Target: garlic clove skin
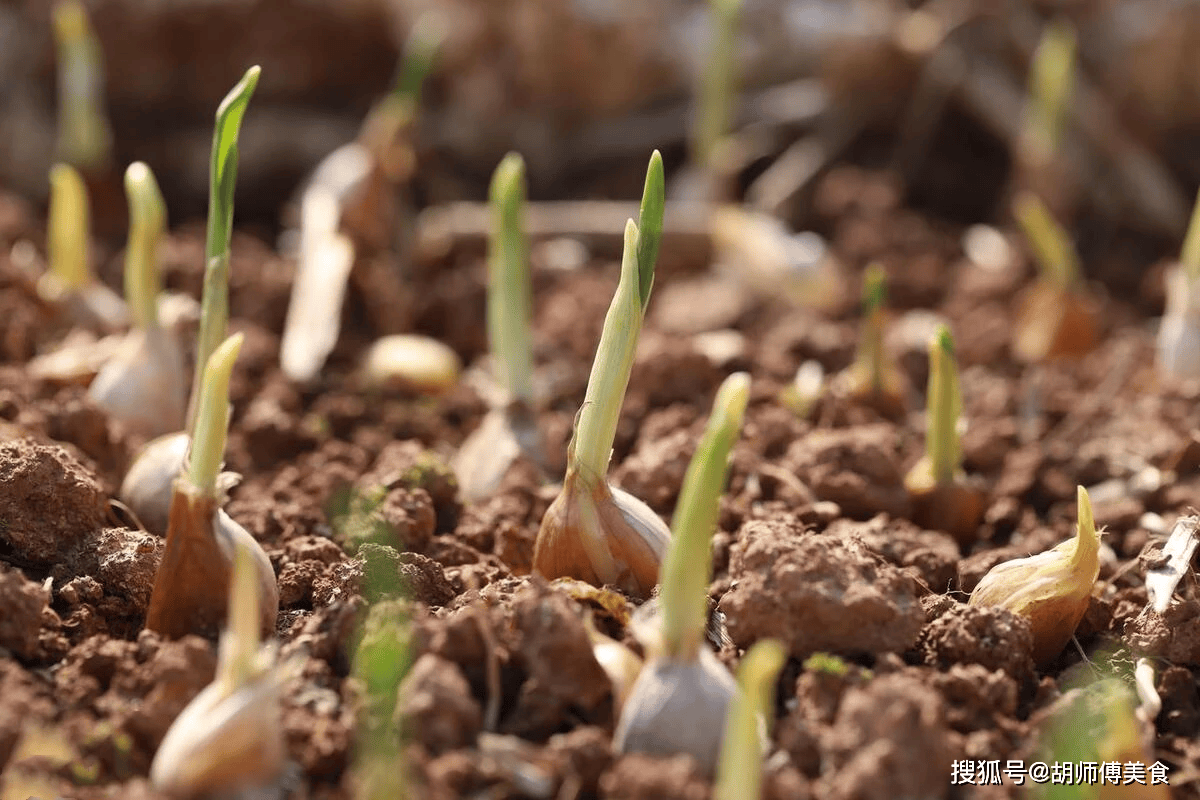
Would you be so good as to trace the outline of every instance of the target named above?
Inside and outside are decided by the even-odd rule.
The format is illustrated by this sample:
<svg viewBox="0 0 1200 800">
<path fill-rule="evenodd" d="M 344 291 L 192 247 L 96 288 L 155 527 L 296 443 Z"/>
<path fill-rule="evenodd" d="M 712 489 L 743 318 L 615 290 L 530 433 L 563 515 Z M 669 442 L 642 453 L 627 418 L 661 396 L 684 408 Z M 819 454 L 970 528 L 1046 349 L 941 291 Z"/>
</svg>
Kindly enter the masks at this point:
<svg viewBox="0 0 1200 800">
<path fill-rule="evenodd" d="M 189 437 L 185 432 L 179 431 L 152 440 L 142 449 L 129 468 L 119 490 L 118 497 L 134 514 L 148 532 L 164 537 L 167 531 L 174 482 L 183 472 L 189 446 Z"/>
<path fill-rule="evenodd" d="M 279 775 L 285 763 L 286 751 L 279 709 L 281 689 L 279 671 L 272 669 L 246 685 L 231 692 L 223 685 L 214 683 L 202 690 L 173 722 L 156 753 L 150 769 L 150 780 L 156 789 L 175 796 L 194 797 L 264 785 Z"/>
<path fill-rule="evenodd" d="M 657 583 L 659 570 L 671 536 L 669 528 L 648 505 L 624 491 L 611 487 L 603 480 L 584 480 L 578 471 L 570 471 L 565 479 L 563 489 L 543 517 L 535 543 L 533 562 L 534 571 L 549 579 L 571 577 L 599 586 L 612 585 L 634 597 L 647 598 Z"/>
<path fill-rule="evenodd" d="M 998 606 L 1024 617 L 1029 621 L 1033 639 L 1033 658 L 1040 667 L 1048 664 L 1062 652 L 1088 608 L 1092 591 L 1099 573 L 1099 542 L 1086 493 L 1080 488 L 1080 520 L 1075 537 L 1047 551 L 1025 558 L 1008 561 L 993 567 L 982 579 L 970 596 L 967 604 Z"/>
<path fill-rule="evenodd" d="M 1200 291 L 1196 291 L 1183 268 L 1177 265 L 1168 271 L 1166 277 L 1166 311 L 1161 321 L 1156 342 L 1159 368 L 1164 375 L 1178 379 L 1200 379 Z"/>
<path fill-rule="evenodd" d="M 637 752 L 655 755 L 691 754 L 710 777 L 714 773 L 719 758 L 728 706 L 738 690 L 735 678 L 707 647 L 701 647 L 695 659 L 654 658 L 643 667 L 623 707 L 614 736 L 613 745 L 616 752 Z"/>
<path fill-rule="evenodd" d="M 466 439 L 460 447 L 451 462 L 464 501 L 471 503 L 484 499 L 496 491 L 508 469 L 521 454 L 521 445 L 504 409 L 494 408 L 486 414 L 481 424 Z"/>
<path fill-rule="evenodd" d="M 259 580 L 259 607 L 261 630 L 264 635 L 273 635 L 279 607 L 279 594 L 276 578 L 268 556 L 255 539 L 240 525 L 218 508 L 216 499 L 189 492 L 182 479 L 172 499 L 165 549 L 155 577 L 145 626 L 172 639 L 191 634 L 212 637 L 225 625 L 233 561 L 238 546 L 243 545 L 249 550 L 254 560 Z"/>
<path fill-rule="evenodd" d="M 183 428 L 186 409 L 186 376 L 183 352 L 174 336 L 166 330 L 157 327 L 131 330 L 113 359 L 103 366 L 89 387 L 89 396 L 129 430 L 148 437 L 161 436 Z"/>
<path fill-rule="evenodd" d="M 629 648 L 617 641 L 599 632 L 592 621 L 591 615 L 587 614 L 584 619 L 585 630 L 592 645 L 594 657 L 609 679 L 612 685 L 614 701 L 614 713 L 619 715 L 643 666 L 643 660 Z"/>
</svg>

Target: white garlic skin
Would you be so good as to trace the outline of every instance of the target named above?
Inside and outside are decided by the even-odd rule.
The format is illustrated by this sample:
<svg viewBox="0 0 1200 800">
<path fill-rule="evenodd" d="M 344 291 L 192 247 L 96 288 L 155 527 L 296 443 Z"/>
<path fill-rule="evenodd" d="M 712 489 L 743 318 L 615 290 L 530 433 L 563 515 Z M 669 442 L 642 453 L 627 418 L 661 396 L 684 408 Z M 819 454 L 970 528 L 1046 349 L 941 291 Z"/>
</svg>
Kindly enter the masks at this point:
<svg viewBox="0 0 1200 800">
<path fill-rule="evenodd" d="M 183 428 L 187 402 L 185 365 L 182 351 L 173 334 L 161 327 L 130 330 L 116 355 L 102 367 L 89 387 L 89 396 L 129 430 L 148 437 L 161 436 Z"/>
<path fill-rule="evenodd" d="M 179 797 L 192 797 L 265 785 L 282 771 L 286 753 L 279 708 L 280 686 L 278 677 L 272 670 L 232 692 L 218 683 L 211 684 L 199 693 L 173 722 L 157 751 L 151 766 L 150 779 L 156 789 Z"/>
<path fill-rule="evenodd" d="M 189 436 L 180 431 L 156 438 L 148 443 L 136 457 L 128 470 L 118 493 L 118 498 L 130 508 L 147 531 L 163 537 L 166 533 L 174 482 L 182 474 L 189 446 Z"/>
<path fill-rule="evenodd" d="M 614 749 L 618 752 L 636 752 L 658 755 L 691 754 L 710 777 L 715 771 L 719 758 L 728 706 L 738 690 L 735 678 L 707 647 L 701 646 L 696 659 L 655 658 L 644 665 L 624 705 L 614 736 Z"/>
<path fill-rule="evenodd" d="M 249 550 L 254 561 L 260 589 L 259 598 L 259 609 L 262 636 L 274 635 L 280 603 L 277 579 L 268 555 L 263 548 L 243 526 L 238 523 L 222 509 L 218 509 L 213 522 L 213 534 L 219 546 L 232 564 L 239 546 L 244 547 Z"/>
<path fill-rule="evenodd" d="M 1166 277 L 1166 290 L 1167 296 L 1166 311 L 1161 321 L 1157 338 L 1157 352 L 1159 368 L 1165 376 L 1180 379 L 1200 379 L 1200 288 L 1192 286 L 1185 271 L 1178 266 L 1170 269 Z"/>
</svg>

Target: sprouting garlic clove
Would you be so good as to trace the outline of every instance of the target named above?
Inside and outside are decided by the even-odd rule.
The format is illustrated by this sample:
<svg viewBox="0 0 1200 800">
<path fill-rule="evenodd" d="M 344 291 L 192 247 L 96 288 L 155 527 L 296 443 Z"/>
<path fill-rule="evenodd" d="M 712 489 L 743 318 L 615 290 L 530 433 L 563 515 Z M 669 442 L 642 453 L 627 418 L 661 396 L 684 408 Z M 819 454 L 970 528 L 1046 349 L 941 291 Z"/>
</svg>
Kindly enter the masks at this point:
<svg viewBox="0 0 1200 800">
<path fill-rule="evenodd" d="M 156 788 L 173 796 L 196 797 L 268 784 L 281 772 L 285 762 L 286 752 L 280 715 L 280 675 L 278 669 L 271 669 L 246 685 L 229 692 L 227 687 L 215 682 L 202 690 L 174 721 L 156 752 L 150 771 L 150 780 Z"/>
<path fill-rule="evenodd" d="M 191 634 L 215 636 L 225 622 L 233 557 L 239 545 L 245 546 L 252 555 L 259 581 L 259 612 L 262 632 L 267 635 L 274 631 L 279 605 L 279 594 L 275 574 L 268 557 L 256 540 L 239 524 L 217 507 L 217 500 L 188 491 L 181 480 L 173 494 L 164 551 L 154 581 L 145 627 L 172 639 Z"/>
<path fill-rule="evenodd" d="M 658 755 L 691 754 L 709 775 L 714 773 L 720 752 L 728 706 L 738 690 L 734 677 L 707 647 L 702 646 L 695 658 L 686 659 L 654 658 L 644 665 L 623 707 L 614 735 L 614 749 L 619 752 L 636 752 Z"/>
<path fill-rule="evenodd" d="M 1168 271 L 1166 277 L 1166 311 L 1161 321 L 1157 338 L 1157 355 L 1159 368 L 1165 376 L 1180 379 L 1200 379 L 1200 291 L 1195 288 L 1182 266 L 1175 266 Z"/>
<path fill-rule="evenodd" d="M 182 431 L 158 437 L 151 441 L 141 450 L 128 469 L 117 496 L 135 515 L 147 531 L 162 536 L 166 534 L 169 518 L 174 481 L 182 474 L 189 446 L 189 436 Z"/>
<path fill-rule="evenodd" d="M 934 476 L 931 461 L 928 456 L 923 456 L 905 476 L 904 483 L 912 504 L 911 518 L 913 522 L 925 529 L 942 531 L 951 534 L 962 546 L 969 546 L 976 541 L 986 508 L 986 493 L 979 487 L 971 483 L 965 474 L 960 471 L 950 483 L 939 483 Z"/>
<path fill-rule="evenodd" d="M 578 471 L 570 471 L 565 479 L 563 489 L 543 517 L 535 543 L 533 565 L 535 571 L 547 578 L 572 577 L 598 586 L 612 585 L 635 597 L 647 598 L 657 582 L 659 570 L 671 536 L 669 528 L 651 508 L 635 497 L 600 480 L 585 480 Z"/>
<path fill-rule="evenodd" d="M 1056 358 L 1079 358 L 1091 351 L 1099 340 L 1101 321 L 1101 307 L 1093 296 L 1082 291 L 1067 290 L 1039 280 L 1019 296 L 1013 330 L 1012 349 L 1016 358 L 1029 364 Z"/>
<path fill-rule="evenodd" d="M 496 491 L 508 469 L 519 456 L 522 448 L 505 409 L 495 408 L 486 414 L 481 424 L 468 436 L 451 461 L 451 467 L 456 476 L 463 499 L 469 503 L 483 499 Z"/>
<path fill-rule="evenodd" d="M 1047 551 L 1025 558 L 1008 561 L 993 567 L 983 578 L 972 593 L 968 604 L 998 606 L 1024 617 L 1029 621 L 1034 642 L 1033 659 L 1040 665 L 1047 664 L 1059 655 L 1070 639 L 1087 609 L 1099 571 L 1100 540 L 1094 524 L 1090 502 L 1085 489 L 1078 487 L 1078 522 L 1076 536 Z"/>
<path fill-rule="evenodd" d="M 461 361 L 453 349 L 438 340 L 414 334 L 395 334 L 382 337 L 372 344 L 363 361 L 361 372 L 363 382 L 370 388 L 394 389 L 419 394 L 437 394 L 447 391 L 457 382 L 461 369 Z"/>
<path fill-rule="evenodd" d="M 175 337 L 165 329 L 156 327 L 131 330 L 114 358 L 103 366 L 89 387 L 89 395 L 114 418 L 136 433 L 149 437 L 161 436 L 183 428 L 186 409 L 186 370 L 182 351 Z"/>
</svg>

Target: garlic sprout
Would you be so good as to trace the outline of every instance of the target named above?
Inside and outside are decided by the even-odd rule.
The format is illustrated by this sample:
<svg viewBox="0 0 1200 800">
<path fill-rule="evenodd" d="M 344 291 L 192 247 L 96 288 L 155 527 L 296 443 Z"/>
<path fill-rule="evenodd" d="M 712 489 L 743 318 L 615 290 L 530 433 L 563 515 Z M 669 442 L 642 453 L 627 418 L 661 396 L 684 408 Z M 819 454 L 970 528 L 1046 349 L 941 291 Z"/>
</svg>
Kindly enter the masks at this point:
<svg viewBox="0 0 1200 800">
<path fill-rule="evenodd" d="M 690 753 L 710 775 L 716 767 L 728 705 L 738 690 L 733 678 L 704 642 L 707 606 L 707 591 L 712 572 L 711 541 L 716 526 L 719 500 L 727 477 L 729 452 L 740 431 L 749 396 L 749 375 L 737 372 L 726 379 L 718 391 L 706 430 L 687 470 L 673 522 L 673 534 L 663 566 L 662 609 L 658 625 L 636 630 L 649 655 L 622 709 L 613 738 L 616 751 L 661 754 Z"/>
<path fill-rule="evenodd" d="M 58 118 L 59 126 L 57 148 L 60 159 L 83 169 L 92 169 L 105 166 L 111 159 L 112 136 L 103 103 L 103 56 L 99 42 L 90 24 L 84 5 L 77 0 L 67 0 L 55 4 L 52 14 L 58 65 Z"/>
<path fill-rule="evenodd" d="M 1044 667 L 1060 654 L 1070 639 L 1087 609 L 1099 571 L 1100 538 L 1095 526 L 1090 500 L 1085 489 L 1081 485 L 1077 490 L 1078 523 L 1075 537 L 1039 554 L 998 564 L 986 574 L 971 594 L 969 604 L 1001 607 L 1028 619 L 1033 637 L 1033 659 Z"/>
<path fill-rule="evenodd" d="M 568 467 L 562 490 L 545 514 L 535 542 L 533 569 L 548 578 L 574 577 L 596 585 L 610 584 L 639 597 L 647 597 L 655 584 L 670 533 L 660 518 L 643 502 L 608 485 L 606 475 L 619 416 L 646 307 L 651 292 L 664 206 L 663 169 L 660 155 L 656 150 L 650 160 L 638 225 L 629 219 L 626 226 L 620 279 L 608 311 L 577 424 L 568 451 Z"/>
<path fill-rule="evenodd" d="M 165 204 L 153 175 L 146 163 L 136 162 L 126 170 L 125 186 L 130 208 L 130 233 L 126 250 L 125 279 L 126 298 L 135 326 L 126 336 L 117 353 L 99 372 L 89 387 L 89 395 L 113 417 L 141 435 L 155 437 L 177 430 L 183 425 L 186 400 L 186 378 L 183 353 L 173 332 L 159 325 L 157 305 L 161 286 L 157 260 L 158 248 L 166 226 Z"/>
<path fill-rule="evenodd" d="M 1166 271 L 1166 309 L 1159 328 L 1157 340 L 1157 352 L 1159 368 L 1165 376 L 1181 379 L 1200 379 L 1200 291 L 1198 287 L 1200 279 L 1200 194 L 1199 192 L 1178 263 Z"/>
<path fill-rule="evenodd" d="M 186 471 L 174 484 L 164 551 L 154 582 L 145 626 L 173 639 L 189 634 L 214 635 L 225 618 L 229 580 L 234 555 L 238 547 L 246 547 L 253 555 L 259 587 L 260 626 L 266 634 L 273 630 L 278 611 L 279 597 L 274 572 L 268 557 L 252 536 L 219 508 L 223 497 L 217 483 L 230 415 L 228 392 L 230 376 L 242 342 L 242 334 L 235 334 L 218 347 L 206 365 L 199 399 L 195 430 Z"/>
<path fill-rule="evenodd" d="M 253 550 L 246 543 L 237 543 L 234 551 L 227 621 L 220 638 L 217 669 L 213 682 L 196 696 L 172 723 L 154 756 L 149 775 L 154 788 L 174 795 L 193 796 L 235 791 L 268 783 L 282 771 L 286 755 L 279 705 L 281 685 L 288 671 L 275 666 L 275 643 L 261 645 L 258 621 L 261 614 L 258 568 Z"/>
<path fill-rule="evenodd" d="M 929 345 L 930 371 L 927 396 L 926 424 L 926 453 L 909 471 L 904 481 L 913 503 L 913 520 L 921 526 L 950 533 L 965 544 L 974 540 L 984 510 L 984 494 L 969 483 L 962 469 L 963 455 L 959 427 L 962 410 L 962 400 L 954 354 L 953 340 L 948 328 L 942 325 Z"/>
<path fill-rule="evenodd" d="M 184 431 L 162 436 L 150 442 L 138 455 L 123 480 L 119 496 L 148 530 L 160 534 L 165 531 L 172 501 L 172 484 L 183 468 L 183 454 L 187 453 L 189 437 L 194 431 L 196 407 L 207 362 L 225 336 L 228 316 L 228 281 L 234 193 L 238 154 L 237 139 L 243 117 L 261 72 L 258 65 L 250 68 L 220 104 L 216 112 L 210 171 L 210 196 L 206 246 L 206 262 L 196 368 Z"/>
<path fill-rule="evenodd" d="M 738 670 L 739 691 L 730 706 L 724 729 L 724 740 L 714 787 L 714 800 L 739 800 L 761 797 L 762 772 L 767 740 L 766 734 L 770 727 L 774 706 L 774 693 L 777 677 L 787 658 L 786 650 L 778 640 L 769 639 L 757 642 L 743 657 Z"/>
<path fill-rule="evenodd" d="M 1038 279 L 1019 297 L 1013 332 L 1012 349 L 1018 359 L 1028 362 L 1037 362 L 1056 357 L 1079 357 L 1091 350 L 1098 341 L 1100 322 L 1098 305 L 1085 286 L 1075 249 L 1068 236 L 1038 196 L 1024 191 L 1014 199 L 1014 213 L 1032 247 L 1039 269 Z"/>
<path fill-rule="evenodd" d="M 886 276 L 880 264 L 874 263 L 868 266 L 863 276 L 863 317 L 855 360 L 839 380 L 850 397 L 873 408 L 888 417 L 898 417 L 904 414 L 905 405 L 903 377 L 884 347 L 884 329 L 886 310 Z"/>
</svg>

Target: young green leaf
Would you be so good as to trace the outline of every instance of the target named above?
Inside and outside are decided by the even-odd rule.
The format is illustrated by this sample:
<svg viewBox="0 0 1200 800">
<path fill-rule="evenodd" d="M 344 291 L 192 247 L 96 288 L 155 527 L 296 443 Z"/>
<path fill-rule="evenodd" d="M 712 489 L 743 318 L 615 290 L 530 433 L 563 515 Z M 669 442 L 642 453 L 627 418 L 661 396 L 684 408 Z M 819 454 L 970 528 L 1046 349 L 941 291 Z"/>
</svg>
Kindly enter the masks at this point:
<svg viewBox="0 0 1200 800">
<path fill-rule="evenodd" d="M 58 74 L 58 117 L 59 128 L 57 148 L 59 158 L 82 169 L 98 168 L 107 164 L 111 157 L 112 134 L 104 111 L 103 94 L 103 59 L 100 44 L 91 26 L 84 5 L 76 0 L 55 3 L 53 10 L 53 25 L 57 48 Z"/>
<path fill-rule="evenodd" d="M 1076 35 L 1069 23 L 1059 20 L 1047 25 L 1031 63 L 1029 94 L 1030 104 L 1026 112 L 1026 140 L 1035 150 L 1035 157 L 1048 158 L 1058 151 L 1068 115 L 1070 99 L 1073 90 Z"/>
<path fill-rule="evenodd" d="M 654 150 L 651 156 L 647 171 L 638 220 L 639 242 L 637 256 L 639 275 L 639 295 L 644 312 L 650 296 L 662 233 L 665 204 L 665 184 L 663 163 L 660 151 Z"/>
<path fill-rule="evenodd" d="M 1029 192 L 1023 192 L 1014 199 L 1014 213 L 1032 247 L 1039 266 L 1042 279 L 1064 290 L 1071 289 L 1079 285 L 1081 272 L 1076 251 L 1068 236 L 1039 197 Z"/>
<path fill-rule="evenodd" d="M 768 639 L 758 641 L 744 656 L 738 670 L 739 691 L 730 705 L 726 720 L 722 747 L 714 789 L 714 800 L 738 800 L 760 797 L 764 754 L 760 726 L 769 731 L 774 703 L 774 691 L 779 672 L 786 661 L 787 652 L 778 640 Z"/>
<path fill-rule="evenodd" d="M 243 341 L 243 335 L 239 333 L 230 337 L 213 352 L 205 367 L 200 391 L 195 430 L 191 446 L 187 477 L 203 497 L 216 497 L 217 477 L 224 452 L 229 420 L 230 408 L 228 393 L 231 374 Z"/>
<path fill-rule="evenodd" d="M 728 471 L 729 453 L 740 432 L 749 397 L 750 379 L 748 373 L 738 372 L 727 377 L 717 392 L 708 425 L 686 472 L 672 524 L 673 533 L 662 568 L 661 593 L 663 612 L 663 647 L 668 657 L 693 658 L 703 640 L 706 616 L 706 592 L 711 579 L 711 540 L 717 524 L 719 499 L 723 491 Z"/>
<path fill-rule="evenodd" d="M 48 238 L 47 247 L 50 270 L 64 290 L 80 290 L 90 282 L 91 276 L 87 258 L 89 231 L 89 217 L 87 191 L 82 178 L 74 167 L 61 163 L 53 166 L 50 172 L 50 199 L 48 217 Z"/>
<path fill-rule="evenodd" d="M 198 389 L 208 358 L 225 337 L 228 314 L 229 253 L 232 228 L 234 190 L 236 179 L 238 151 L 237 141 L 241 123 L 261 72 L 260 66 L 253 66 L 223 100 L 216 113 L 210 170 L 210 194 L 205 256 L 206 264 L 195 376 L 188 416 L 188 430 L 194 430 Z"/>
<path fill-rule="evenodd" d="M 145 329 L 154 328 L 158 323 L 157 301 L 162 286 L 158 268 L 158 249 L 166 227 L 166 210 L 164 201 L 151 169 L 143 162 L 133 162 L 126 171 L 124 182 L 130 210 L 130 228 L 126 252 L 124 276 L 126 299 L 136 326 Z"/>
<path fill-rule="evenodd" d="M 717 146 L 729 130 L 733 113 L 737 79 L 734 66 L 738 20 L 743 0 L 710 0 L 711 23 L 709 48 L 702 75 L 691 146 L 692 163 L 701 169 L 710 169 Z"/>
<path fill-rule="evenodd" d="M 1196 201 L 1183 245 L 1180 258 L 1190 283 L 1195 283 L 1200 276 L 1200 192 L 1198 192 Z"/>
<path fill-rule="evenodd" d="M 868 385 L 877 393 L 884 392 L 885 386 L 883 340 L 883 311 L 886 300 L 886 274 L 881 264 L 873 263 L 867 267 L 863 277 L 863 321 L 856 360 L 868 377 Z"/>
<path fill-rule="evenodd" d="M 927 436 L 926 449 L 935 481 L 943 485 L 952 483 L 961 465 L 962 451 L 958 430 L 958 421 L 963 409 L 956 365 L 954 359 L 953 339 L 948 328 L 942 325 L 930 344 L 930 372 L 927 403 Z"/>
<path fill-rule="evenodd" d="M 524 204 L 525 196 L 524 161 L 518 153 L 509 153 L 495 170 L 490 190 L 492 221 L 488 260 L 488 329 L 490 346 L 499 376 L 511 395 L 532 408 L 533 398 L 531 324 L 531 308 L 532 304 L 527 242 L 524 231 Z"/>
<path fill-rule="evenodd" d="M 406 40 L 402 59 L 398 68 L 394 94 L 415 105 L 425 79 L 431 70 L 437 54 L 446 36 L 446 30 L 440 18 L 431 11 L 419 16 L 413 24 Z"/>
</svg>

